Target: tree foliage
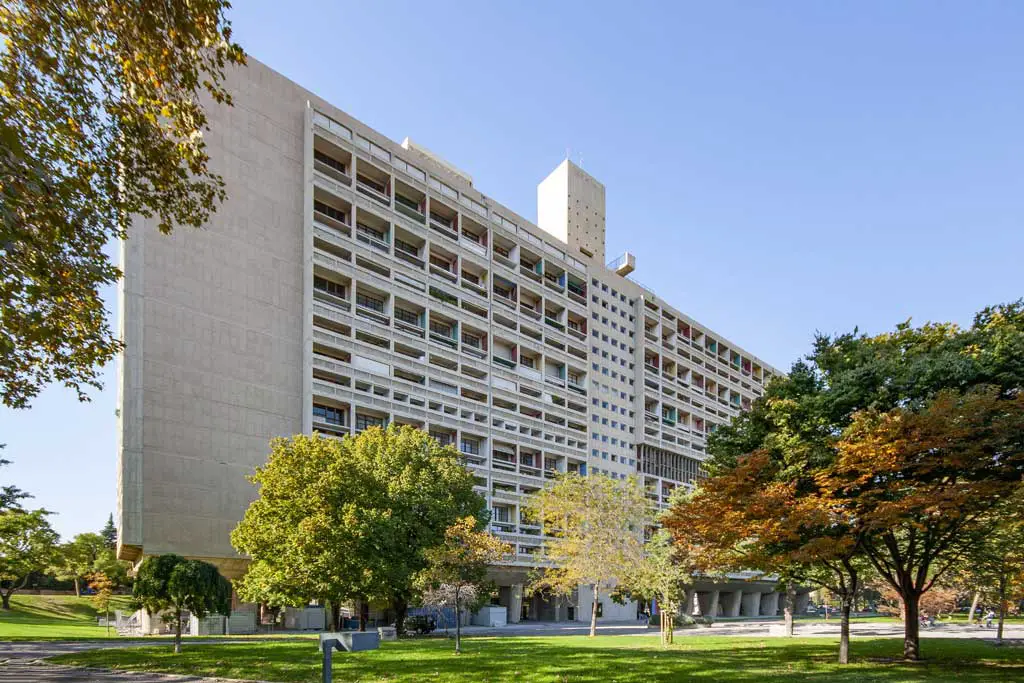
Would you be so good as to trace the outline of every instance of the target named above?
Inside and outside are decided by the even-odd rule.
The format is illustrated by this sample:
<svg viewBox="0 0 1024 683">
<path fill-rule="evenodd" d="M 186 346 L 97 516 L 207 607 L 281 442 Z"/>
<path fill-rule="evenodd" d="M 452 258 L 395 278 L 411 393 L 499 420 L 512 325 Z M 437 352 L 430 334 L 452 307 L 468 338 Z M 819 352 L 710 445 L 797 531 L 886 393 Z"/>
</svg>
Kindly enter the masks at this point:
<svg viewBox="0 0 1024 683">
<path fill-rule="evenodd" d="M 113 595 L 113 591 L 116 586 L 115 582 L 108 577 L 102 572 L 94 572 L 87 577 L 89 588 L 93 590 L 93 594 L 92 601 L 98 612 L 103 612 L 105 619 L 105 627 L 108 634 L 110 629 L 110 605 Z"/>
<path fill-rule="evenodd" d="M 54 575 L 59 579 L 73 581 L 76 596 L 81 596 L 81 581 L 97 569 L 96 565 L 106 550 L 103 537 L 95 533 L 83 533 L 78 535 L 71 541 L 60 545 L 56 553 L 56 559 L 53 566 Z"/>
<path fill-rule="evenodd" d="M 682 610 L 688 585 L 692 583 L 699 566 L 694 556 L 687 551 L 688 546 L 675 542 L 669 530 L 663 528 L 655 531 L 643 546 L 643 558 L 633 569 L 627 580 L 630 594 L 643 599 L 652 599 L 657 601 L 660 613 L 661 641 L 664 646 L 673 643 L 674 617 Z"/>
<path fill-rule="evenodd" d="M 4 610 L 10 610 L 10 598 L 13 593 L 25 586 L 33 572 L 41 572 L 50 567 L 54 559 L 59 538 L 48 521 L 49 512 L 43 509 L 28 511 L 17 509 L 8 509 L 0 513 L 0 598 Z"/>
<path fill-rule="evenodd" d="M 418 588 L 422 591 L 433 591 L 435 599 L 450 595 L 456 618 L 455 653 L 461 653 L 461 610 L 478 596 L 485 581 L 488 566 L 499 561 L 513 551 L 512 547 L 483 529 L 480 520 L 472 515 L 457 519 L 445 532 L 443 542 L 435 547 L 426 549 L 424 555 L 427 565 L 416 578 Z"/>
<path fill-rule="evenodd" d="M 174 653 L 181 653 L 181 622 L 185 610 L 198 619 L 212 613 L 226 616 L 230 614 L 232 589 L 230 582 L 221 576 L 214 565 L 198 560 L 187 559 L 173 554 L 146 557 L 138 569 L 133 589 L 133 599 L 151 614 L 173 622 L 175 630 Z"/>
<path fill-rule="evenodd" d="M 108 517 L 108 519 L 100 533 L 103 539 L 104 544 L 108 549 L 116 551 L 118 540 L 118 532 L 114 522 L 112 512 Z"/>
<path fill-rule="evenodd" d="M 774 379 L 752 409 L 709 438 L 710 472 L 733 480 L 704 486 L 728 505 L 726 489 L 746 490 L 782 511 L 775 523 L 791 530 L 783 545 L 762 543 L 762 550 L 848 552 L 850 559 L 865 558 L 906 600 L 905 656 L 913 660 L 919 656 L 916 610 L 918 598 L 938 576 L 983 537 L 986 512 L 1006 495 L 1017 472 L 1012 414 L 1024 383 L 1024 301 L 981 310 L 968 329 L 942 322 L 916 327 L 904 322 L 894 332 L 870 337 L 856 332 L 835 336 L 818 335 L 811 355 L 794 365 L 790 375 Z M 932 450 L 916 447 L 916 438 L 930 440 Z M 756 477 L 757 485 L 739 481 L 743 472 Z M 815 509 L 821 523 L 800 519 Z M 790 570 L 806 569 L 799 554 Z M 750 553 L 742 538 L 733 538 L 738 548 Z M 771 532 L 771 515 L 757 521 L 768 525 Z M 764 496 L 782 496 L 775 503 Z M 746 537 L 762 542 L 762 535 Z"/>
<path fill-rule="evenodd" d="M 569 596 L 582 585 L 590 587 L 593 593 L 590 632 L 592 638 L 596 633 L 597 612 L 600 596 L 626 584 L 628 578 L 643 558 L 642 536 L 651 521 L 647 500 L 635 479 L 615 480 L 602 475 L 584 476 L 573 473 L 560 477 L 530 498 L 526 510 L 528 518 L 537 521 L 545 534 L 544 547 L 546 565 L 530 587 L 535 591 L 550 591 L 556 595 Z"/>
<path fill-rule="evenodd" d="M 32 497 L 32 495 L 13 485 L 2 485 L 0 488 L 0 512 L 12 509 L 22 509 L 21 501 Z M 11 464 L 11 461 L 0 458 L 0 468 L 7 465 Z M 0 444 L 0 451 L 4 448 L 5 444 Z"/>
<path fill-rule="evenodd" d="M 154 3 L 105 0 L 25 0 L 0 4 L 0 33 L 5 38 L 0 57 L 0 401 L 9 407 L 25 407 L 45 383 L 56 381 L 76 391 L 84 401 L 86 387 L 99 387 L 98 369 L 121 349 L 106 319 L 99 289 L 116 281 L 121 274 L 103 250 L 110 241 L 125 237 L 129 216 L 151 217 L 165 234 L 177 226 L 202 226 L 225 196 L 223 179 L 211 172 L 202 133 L 208 127 L 202 99 L 231 104 L 223 83 L 226 66 L 245 62 L 241 47 L 233 43 L 224 0 Z"/>
<path fill-rule="evenodd" d="M 484 516 L 485 501 L 473 491 L 473 477 L 454 448 L 442 445 L 420 429 L 393 426 L 383 429 L 374 427 L 342 440 L 302 435 L 273 441 L 267 465 L 258 468 L 252 480 L 259 488 L 259 494 L 232 535 L 232 544 L 253 561 L 237 588 L 245 599 L 278 605 L 303 604 L 314 599 L 336 603 L 357 600 L 386 601 L 395 607 L 399 629 L 403 626 L 404 612 L 414 593 L 414 577 L 428 566 L 425 551 L 442 543 L 448 528 L 459 518 Z"/>
</svg>

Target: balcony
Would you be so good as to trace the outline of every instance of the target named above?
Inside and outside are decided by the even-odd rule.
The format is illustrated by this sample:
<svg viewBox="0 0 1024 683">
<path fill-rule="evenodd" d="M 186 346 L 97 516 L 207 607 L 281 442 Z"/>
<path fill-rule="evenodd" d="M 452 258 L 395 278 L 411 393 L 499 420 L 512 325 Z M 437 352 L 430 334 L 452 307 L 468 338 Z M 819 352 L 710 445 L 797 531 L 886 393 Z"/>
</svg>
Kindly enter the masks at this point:
<svg viewBox="0 0 1024 683">
<path fill-rule="evenodd" d="M 513 361 L 499 356 L 492 356 L 493 363 L 511 370 L 515 370 L 517 364 Z"/>
<path fill-rule="evenodd" d="M 349 237 L 351 236 L 351 227 L 346 223 L 336 218 L 330 216 L 323 212 L 315 209 L 313 213 L 314 222 L 322 226 L 340 233 Z"/>
<path fill-rule="evenodd" d="M 314 299 L 318 301 L 324 302 L 334 307 L 347 311 L 351 311 L 351 304 L 349 300 L 329 293 L 319 289 L 314 289 Z"/>
<path fill-rule="evenodd" d="M 425 265 L 425 261 L 419 257 L 417 253 L 406 250 L 396 245 L 394 252 L 395 257 L 408 263 L 422 270 Z"/>
<path fill-rule="evenodd" d="M 384 187 L 357 175 L 356 184 L 357 191 L 378 203 L 386 207 L 390 207 L 391 203 L 390 198 L 384 191 Z"/>
<path fill-rule="evenodd" d="M 426 214 L 420 211 L 417 204 L 412 200 L 406 198 L 399 194 L 395 194 L 395 210 L 399 213 L 416 222 L 422 224 L 426 223 Z"/>
<path fill-rule="evenodd" d="M 344 167 L 336 162 L 341 168 L 318 158 L 314 158 L 314 170 L 319 173 L 344 185 L 351 187 L 352 178 L 345 172 Z M 316 153 L 319 157 L 319 152 Z"/>
<path fill-rule="evenodd" d="M 520 309 L 521 313 L 536 320 L 541 321 L 542 315 L 538 309 L 528 305 L 524 303 L 520 303 Z"/>
<path fill-rule="evenodd" d="M 453 221 L 432 211 L 429 213 L 429 223 L 430 227 L 444 236 L 454 241 L 458 241 L 459 237 L 453 225 Z"/>
<path fill-rule="evenodd" d="M 356 232 L 356 240 L 384 253 L 390 253 L 390 245 L 385 241 L 387 238 L 385 234 L 361 223 L 357 223 Z"/>
</svg>

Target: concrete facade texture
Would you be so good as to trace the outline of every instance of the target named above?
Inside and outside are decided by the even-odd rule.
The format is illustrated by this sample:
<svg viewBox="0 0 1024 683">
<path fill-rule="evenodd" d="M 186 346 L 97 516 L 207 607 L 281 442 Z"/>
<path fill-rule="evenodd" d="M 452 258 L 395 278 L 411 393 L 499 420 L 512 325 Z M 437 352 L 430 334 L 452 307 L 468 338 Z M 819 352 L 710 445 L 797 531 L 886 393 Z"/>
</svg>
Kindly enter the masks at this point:
<svg viewBox="0 0 1024 683">
<path fill-rule="evenodd" d="M 148 221 L 137 220 L 122 248 L 121 320 L 125 350 L 119 370 L 119 555 L 128 560 L 170 552 L 215 561 L 229 578 L 244 572 L 245 560 L 233 551 L 228 536 L 257 492 L 245 477 L 266 460 L 270 438 L 314 431 L 337 438 L 377 424 L 412 424 L 461 449 L 492 511 L 493 529 L 516 549 L 502 585 L 511 624 L 519 619 L 525 570 L 536 565 L 540 531 L 520 519 L 522 501 L 560 471 L 639 477 L 654 505 L 664 506 L 673 489 L 699 479 L 706 434 L 750 405 L 775 370 L 604 264 L 604 186 L 567 159 L 538 188 L 539 226 L 479 193 L 466 174 L 414 143 L 397 144 L 251 58 L 248 67 L 231 70 L 227 81 L 236 105 L 209 108 L 211 167 L 224 177 L 228 198 L 204 228 L 160 235 Z M 635 618 L 635 606 L 621 608 L 608 601 L 606 618 Z M 565 610 L 554 604 L 529 603 L 536 611 Z M 723 595 L 719 600 L 727 612 L 738 602 Z"/>
</svg>

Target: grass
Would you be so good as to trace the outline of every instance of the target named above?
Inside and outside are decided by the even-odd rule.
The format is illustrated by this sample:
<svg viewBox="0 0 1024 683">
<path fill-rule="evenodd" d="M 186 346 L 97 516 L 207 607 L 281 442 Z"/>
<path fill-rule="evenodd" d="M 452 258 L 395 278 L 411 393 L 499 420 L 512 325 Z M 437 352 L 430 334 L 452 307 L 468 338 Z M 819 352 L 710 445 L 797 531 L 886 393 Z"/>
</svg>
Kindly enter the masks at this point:
<svg viewBox="0 0 1024 683">
<path fill-rule="evenodd" d="M 107 638 L 107 629 L 97 626 L 97 613 L 90 598 L 61 595 L 15 595 L 11 599 L 11 611 L 0 610 L 0 640 L 24 639 L 83 638 Z M 125 609 L 129 596 L 115 596 L 111 603 L 111 619 L 115 609 Z M 116 632 L 110 628 L 110 637 L 116 637 Z"/>
<path fill-rule="evenodd" d="M 998 648 L 981 640 L 929 639 L 923 642 L 924 663 L 912 664 L 899 663 L 900 639 L 855 639 L 852 645 L 852 665 L 836 665 L 837 641 L 823 638 L 805 639 L 719 637 L 679 638 L 674 646 L 663 650 L 656 637 L 641 636 L 477 637 L 464 639 L 464 654 L 455 656 L 451 640 L 432 638 L 383 643 L 380 650 L 355 654 L 335 653 L 334 679 L 355 683 L 403 683 L 426 680 L 442 683 L 517 681 L 523 683 L 666 683 L 670 681 L 749 682 L 769 680 L 846 682 L 997 681 L 1024 680 L 1024 649 L 1009 647 Z M 186 645 L 181 655 L 174 656 L 169 645 L 83 652 L 54 657 L 51 662 L 102 668 L 288 682 L 315 682 L 320 680 L 320 656 L 311 642 L 285 641 L 233 645 Z"/>
</svg>

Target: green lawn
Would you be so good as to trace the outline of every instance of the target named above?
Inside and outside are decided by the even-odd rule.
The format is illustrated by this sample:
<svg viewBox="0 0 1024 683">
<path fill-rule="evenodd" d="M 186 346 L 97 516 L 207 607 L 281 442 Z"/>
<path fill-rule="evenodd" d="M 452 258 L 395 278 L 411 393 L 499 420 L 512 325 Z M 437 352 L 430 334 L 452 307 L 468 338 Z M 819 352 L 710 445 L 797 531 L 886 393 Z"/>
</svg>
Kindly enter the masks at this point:
<svg viewBox="0 0 1024 683">
<path fill-rule="evenodd" d="M 438 682 L 596 683 L 600 682 L 647 683 L 678 681 L 750 682 L 767 680 L 848 682 L 983 681 L 1024 680 L 1024 648 L 996 647 L 981 641 L 927 639 L 922 646 L 928 662 L 911 665 L 890 661 L 900 655 L 901 642 L 897 639 L 854 640 L 852 648 L 853 664 L 844 667 L 834 664 L 838 642 L 828 639 L 807 639 L 707 637 L 680 637 L 672 648 L 662 649 L 656 637 L 643 636 L 557 637 L 475 637 L 466 639 L 461 657 L 453 654 L 451 641 L 435 638 L 383 643 L 380 650 L 355 654 L 335 653 L 335 680 L 364 683 L 401 683 L 426 680 Z M 284 641 L 234 645 L 185 645 L 182 655 L 174 656 L 169 645 L 76 653 L 53 658 L 58 663 L 118 669 L 278 681 L 313 683 L 320 680 L 319 655 L 312 642 Z"/>
<path fill-rule="evenodd" d="M 97 613 L 90 598 L 61 595 L 15 595 L 11 599 L 12 610 L 8 611 L 0 610 L 0 640 L 46 638 L 105 638 L 107 629 L 97 626 Z M 125 609 L 128 601 L 128 596 L 115 596 L 111 605 L 111 618 L 115 609 Z M 112 638 L 117 634 L 111 629 Z"/>
</svg>

